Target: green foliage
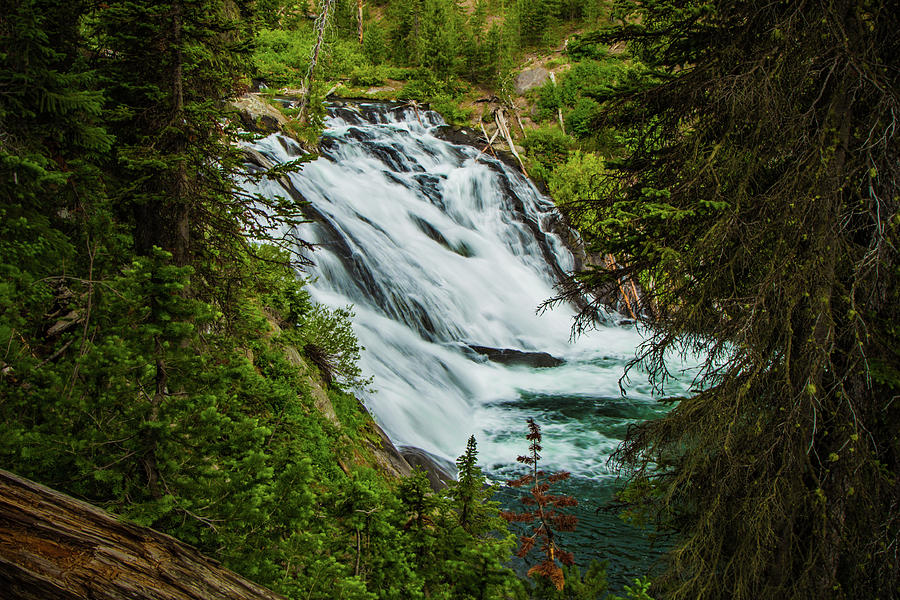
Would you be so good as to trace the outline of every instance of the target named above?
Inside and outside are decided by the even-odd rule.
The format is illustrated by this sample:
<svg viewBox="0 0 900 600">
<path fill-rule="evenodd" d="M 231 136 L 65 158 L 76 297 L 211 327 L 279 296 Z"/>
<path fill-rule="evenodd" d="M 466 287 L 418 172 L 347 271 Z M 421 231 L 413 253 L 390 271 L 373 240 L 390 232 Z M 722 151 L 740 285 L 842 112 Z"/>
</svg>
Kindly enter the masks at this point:
<svg viewBox="0 0 900 600">
<path fill-rule="evenodd" d="M 309 65 L 311 50 L 316 39 L 311 23 L 297 30 L 265 29 L 259 31 L 253 56 L 255 75 L 267 81 L 269 85 L 301 87 Z M 317 67 L 317 71 L 325 80 L 348 76 L 356 69 L 364 69 L 370 65 L 373 59 L 371 55 L 354 40 L 346 40 L 338 38 L 329 40 L 325 47 L 325 53 Z"/>
<path fill-rule="evenodd" d="M 648 578 L 642 578 L 638 579 L 635 579 L 632 586 L 627 585 L 623 586 L 627 596 L 622 597 L 617 595 L 610 596 L 610 600 L 653 600 L 649 593 L 651 582 Z"/>
<path fill-rule="evenodd" d="M 584 60 L 574 63 L 572 68 L 562 74 L 555 85 L 548 80 L 539 90 L 538 105 L 542 119 L 552 119 L 556 117 L 556 111 L 561 108 L 566 112 L 582 100 L 589 99 L 595 102 L 601 102 L 609 97 L 611 91 L 621 82 L 643 71 L 640 66 L 627 65 L 620 60 L 611 58 L 604 61 Z"/>
<path fill-rule="evenodd" d="M 550 180 L 554 168 L 567 162 L 570 152 L 575 148 L 575 141 L 556 127 L 546 127 L 530 131 L 528 137 L 524 140 L 523 144 L 530 162 L 529 172 L 534 179 L 546 181 Z"/>
<path fill-rule="evenodd" d="M 263 28 L 270 29 L 296 30 L 304 24 L 310 12 L 311 8 L 309 0 L 256 0 L 256 12 Z"/>
<path fill-rule="evenodd" d="M 524 46 L 531 46 L 540 44 L 550 28 L 555 22 L 560 6 L 560 0 L 516 0 L 515 4 L 519 26 L 520 38 Z"/>
<path fill-rule="evenodd" d="M 387 60 L 390 54 L 390 47 L 388 41 L 388 34 L 382 22 L 370 22 L 364 31 L 363 44 L 363 51 L 373 64 L 382 64 Z"/>
<path fill-rule="evenodd" d="M 300 85 L 307 70 L 310 52 L 314 41 L 311 29 L 300 31 L 273 29 L 263 29 L 258 32 L 254 50 L 253 61 L 257 76 L 264 78 L 271 85 Z"/>
<path fill-rule="evenodd" d="M 601 598 L 609 600 L 619 600 L 617 596 L 607 595 L 608 588 L 606 570 L 607 562 L 592 561 L 584 573 L 580 572 L 577 566 L 562 566 L 561 569 L 564 576 L 565 586 L 559 590 L 548 578 L 537 578 L 535 582 L 535 589 L 531 596 L 543 600 L 595 600 Z"/>
<path fill-rule="evenodd" d="M 353 332 L 351 322 L 353 315 L 351 307 L 332 309 L 317 304 L 303 314 L 297 322 L 297 327 L 287 339 L 296 340 L 305 353 L 320 370 L 325 381 L 346 388 L 367 388 L 371 383 L 371 379 L 364 379 L 357 364 L 362 349 Z"/>
<path fill-rule="evenodd" d="M 430 108 L 440 113 L 449 125 L 462 126 L 468 123 L 473 112 L 473 108 L 462 108 L 457 100 L 447 95 L 439 95 L 431 99 L 430 104 Z"/>
<path fill-rule="evenodd" d="M 371 67 L 355 68 L 350 75 L 350 85 L 366 87 L 379 86 L 385 84 L 385 77 L 382 75 L 383 69 Z"/>
<path fill-rule="evenodd" d="M 559 165 L 553 170 L 548 182 L 551 195 L 559 206 L 564 210 L 568 205 L 577 205 L 582 206 L 587 204 L 603 193 L 603 182 L 606 172 L 604 160 L 596 154 L 590 153 L 583 153 L 576 150 L 564 164 Z M 579 212 L 580 221 L 572 223 L 576 228 L 580 228 L 592 221 Z"/>
<path fill-rule="evenodd" d="M 469 479 L 467 530 L 460 525 L 452 496 L 425 494 L 420 482 L 404 484 L 404 492 L 371 468 L 371 419 L 344 388 L 365 384 L 356 363 L 360 349 L 350 327 L 350 309 L 329 310 L 314 304 L 291 266 L 292 259 L 267 232 L 297 222 L 296 207 L 285 201 L 264 201 L 234 188 L 239 159 L 222 101 L 242 85 L 253 18 L 245 2 L 167 2 L 51 3 L 31 0 L 6 12 L 0 24 L 4 50 L 0 55 L 0 199 L 0 465 L 182 539 L 256 581 L 290 597 L 367 599 L 411 597 L 507 597 L 518 581 L 505 566 L 512 546 L 475 470 Z M 305 57 L 294 36 L 268 32 L 257 52 L 288 77 Z M 335 380 L 325 392 L 309 376 L 298 350 Z M 357 49 L 330 63 L 335 73 L 367 64 Z M 318 406 L 329 400 L 338 420 L 331 420 Z M 284 14 L 268 21 L 285 27 Z M 269 1 L 265 7 L 300 6 Z M 434 561 L 417 559 L 420 548 Z"/>
<path fill-rule="evenodd" d="M 459 482 L 453 482 L 443 495 L 432 493 L 424 472 L 418 470 L 400 485 L 400 493 L 407 519 L 404 527 L 408 531 L 417 572 L 423 574 L 422 590 L 427 597 L 467 598 L 503 598 L 521 590 L 521 584 L 506 565 L 513 546 L 513 539 L 500 516 L 498 504 L 489 499 L 493 493 L 475 463 L 477 452 L 474 438 L 470 438 L 466 453 L 456 461 L 461 467 Z"/>
<path fill-rule="evenodd" d="M 596 119 L 600 109 L 600 104 L 593 99 L 584 97 L 578 99 L 572 109 L 565 117 L 566 129 L 572 135 L 580 139 L 588 137 L 594 133 L 594 129 L 593 125 Z"/>
</svg>

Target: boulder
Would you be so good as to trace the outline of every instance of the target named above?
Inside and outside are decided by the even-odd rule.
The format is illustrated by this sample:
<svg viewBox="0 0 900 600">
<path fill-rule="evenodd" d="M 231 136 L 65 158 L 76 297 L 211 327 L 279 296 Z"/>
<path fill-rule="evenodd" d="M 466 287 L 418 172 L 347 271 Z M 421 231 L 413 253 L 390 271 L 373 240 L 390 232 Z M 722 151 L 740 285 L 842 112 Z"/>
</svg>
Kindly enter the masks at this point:
<svg viewBox="0 0 900 600">
<path fill-rule="evenodd" d="M 231 106 L 236 110 L 244 128 L 250 131 L 258 133 L 273 133 L 282 131 L 289 122 L 288 118 L 279 110 L 259 95 L 254 93 L 249 93 L 231 101 Z"/>
<path fill-rule="evenodd" d="M 516 78 L 515 87 L 516 93 L 520 95 L 543 84 L 549 76 L 549 71 L 542 67 L 535 67 L 535 68 L 523 70 Z"/>
<path fill-rule="evenodd" d="M 433 491 L 437 492 L 446 488 L 450 482 L 456 480 L 455 469 L 452 464 L 420 448 L 411 446 L 399 446 L 400 453 L 408 464 L 414 468 L 418 467 L 425 471 Z"/>
<path fill-rule="evenodd" d="M 512 349 L 501 349 L 476 345 L 467 345 L 470 350 L 480 355 L 485 356 L 488 360 L 502 364 L 527 366 L 537 368 L 544 368 L 560 366 L 566 362 L 562 359 L 558 358 L 544 352 L 535 352 Z"/>
</svg>

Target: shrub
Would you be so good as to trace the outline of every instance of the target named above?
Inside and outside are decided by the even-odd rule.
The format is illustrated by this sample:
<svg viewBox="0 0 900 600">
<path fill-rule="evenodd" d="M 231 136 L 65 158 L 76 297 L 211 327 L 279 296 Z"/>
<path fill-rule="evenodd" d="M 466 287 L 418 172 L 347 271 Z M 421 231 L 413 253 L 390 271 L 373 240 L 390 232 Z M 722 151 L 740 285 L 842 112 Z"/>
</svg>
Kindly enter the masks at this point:
<svg viewBox="0 0 900 600">
<path fill-rule="evenodd" d="M 564 163 L 575 146 L 575 141 L 556 127 L 547 127 L 532 130 L 523 144 L 530 158 L 551 170 L 557 165 Z"/>
<path fill-rule="evenodd" d="M 574 136 L 581 139 L 590 137 L 597 131 L 593 124 L 601 107 L 599 103 L 590 98 L 582 97 L 577 100 L 573 109 L 566 115 L 565 120 L 567 131 Z"/>
</svg>

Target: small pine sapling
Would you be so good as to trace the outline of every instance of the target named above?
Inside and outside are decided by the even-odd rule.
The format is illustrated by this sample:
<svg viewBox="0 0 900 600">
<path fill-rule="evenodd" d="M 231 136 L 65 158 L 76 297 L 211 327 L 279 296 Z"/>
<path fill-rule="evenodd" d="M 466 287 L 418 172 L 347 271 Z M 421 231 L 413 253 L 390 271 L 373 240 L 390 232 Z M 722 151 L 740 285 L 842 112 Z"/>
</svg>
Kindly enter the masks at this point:
<svg viewBox="0 0 900 600">
<path fill-rule="evenodd" d="M 454 507 L 458 516 L 458 523 L 465 531 L 474 536 L 482 536 L 497 527 L 490 515 L 496 516 L 496 504 L 489 501 L 496 489 L 488 485 L 481 470 L 477 465 L 477 444 L 474 436 L 470 436 L 465 453 L 459 457 L 456 462 L 458 469 L 458 480 L 448 489 L 448 495 L 454 500 Z"/>
<path fill-rule="evenodd" d="M 516 555 L 524 559 L 536 546 L 542 555 L 542 560 L 527 571 L 529 576 L 539 575 L 547 578 L 560 591 L 564 586 L 564 574 L 558 563 L 569 566 L 574 565 L 574 555 L 560 547 L 557 538 L 557 532 L 573 532 L 577 523 L 577 517 L 563 513 L 558 509 L 577 506 L 577 499 L 567 495 L 556 495 L 549 493 L 552 485 L 569 477 L 570 473 L 563 471 L 547 475 L 539 466 L 542 439 L 539 427 L 533 418 L 527 420 L 529 431 L 526 437 L 530 442 L 528 456 L 518 456 L 517 461 L 530 467 L 530 473 L 506 483 L 515 488 L 531 486 L 521 498 L 521 502 L 528 508 L 520 512 L 502 511 L 501 516 L 508 521 L 531 524 L 529 532 L 520 536 L 520 547 Z"/>
</svg>

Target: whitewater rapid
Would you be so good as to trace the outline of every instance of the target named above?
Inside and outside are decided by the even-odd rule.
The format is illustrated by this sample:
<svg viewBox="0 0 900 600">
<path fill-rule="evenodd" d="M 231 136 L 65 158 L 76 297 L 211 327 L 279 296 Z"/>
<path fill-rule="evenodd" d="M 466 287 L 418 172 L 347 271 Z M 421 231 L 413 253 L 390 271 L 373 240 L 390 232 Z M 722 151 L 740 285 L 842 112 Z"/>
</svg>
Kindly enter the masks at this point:
<svg viewBox="0 0 900 600">
<path fill-rule="evenodd" d="M 609 477 L 607 458 L 622 438 L 626 425 L 661 413 L 645 377 L 636 370 L 624 398 L 619 390 L 624 368 L 643 339 L 634 326 L 615 326 L 615 318 L 572 341 L 573 308 L 564 305 L 538 315 L 538 306 L 555 295 L 560 273 L 573 270 L 573 256 L 553 230 L 554 207 L 521 173 L 471 147 L 449 143 L 435 135 L 444 124 L 436 112 L 363 104 L 331 107 L 320 157 L 289 176 L 293 187 L 308 201 L 315 217 L 296 233 L 316 245 L 308 288 L 315 300 L 332 307 L 353 306 L 355 332 L 365 349 L 360 363 L 365 375 L 374 376 L 375 393 L 357 393 L 396 444 L 419 447 L 449 462 L 463 452 L 469 435 L 477 436 L 481 464 L 502 473 L 528 445 L 524 439 L 526 417 L 534 417 L 544 430 L 544 464 L 588 478 Z M 471 346 L 547 353 L 566 362 L 549 368 L 501 364 L 471 350 Z M 275 163 L 296 159 L 299 150 L 288 138 L 272 135 L 253 144 L 255 149 Z M 276 182 L 267 182 L 253 190 L 261 193 L 286 195 Z"/>
</svg>

